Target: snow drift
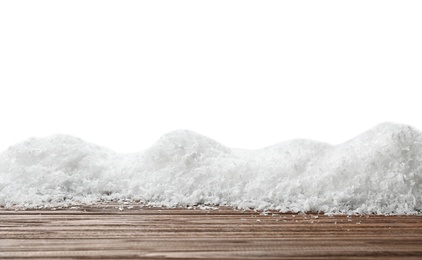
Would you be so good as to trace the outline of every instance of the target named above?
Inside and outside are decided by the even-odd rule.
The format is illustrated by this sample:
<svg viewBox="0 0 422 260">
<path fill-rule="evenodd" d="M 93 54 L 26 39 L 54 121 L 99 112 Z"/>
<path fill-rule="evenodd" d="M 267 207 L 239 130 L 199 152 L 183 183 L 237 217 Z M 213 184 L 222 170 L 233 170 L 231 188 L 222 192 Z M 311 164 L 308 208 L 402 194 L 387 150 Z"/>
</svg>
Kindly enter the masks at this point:
<svg viewBox="0 0 422 260">
<path fill-rule="evenodd" d="M 293 140 L 266 148 L 252 151 L 228 148 L 211 139 L 187 130 L 176 131 L 165 135 L 147 150 L 137 154 L 120 154 L 74 137 L 59 135 L 43 138 L 33 138 L 12 147 L 0 154 L 0 206 L 8 207 L 15 206 L 21 207 L 58 206 L 123 199 L 144 201 L 151 204 L 169 206 L 181 206 L 201 204 L 226 205 L 240 208 L 275 209 L 282 211 L 319 211 L 335 213 L 413 214 L 422 212 L 422 133 L 409 126 L 386 123 L 374 128 L 345 143 L 336 146 L 307 140 Z"/>
</svg>

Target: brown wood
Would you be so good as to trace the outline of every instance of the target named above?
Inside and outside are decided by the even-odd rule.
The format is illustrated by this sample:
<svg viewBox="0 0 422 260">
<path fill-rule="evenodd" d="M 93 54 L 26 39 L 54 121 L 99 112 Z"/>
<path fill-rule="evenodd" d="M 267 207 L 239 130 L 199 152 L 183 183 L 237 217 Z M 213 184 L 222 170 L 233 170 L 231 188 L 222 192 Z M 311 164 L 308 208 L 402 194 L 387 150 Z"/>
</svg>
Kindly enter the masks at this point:
<svg viewBox="0 0 422 260">
<path fill-rule="evenodd" d="M 337 215 L 331 216 L 320 214 L 282 214 L 275 212 L 240 211 L 222 207 L 218 209 L 190 209 L 180 208 L 170 209 L 146 207 L 136 204 L 113 204 L 112 203 L 64 209 L 20 210 L 0 209 L 0 259 L 50 259 L 55 258 L 80 259 L 171 258 L 266 259 L 422 259 L 422 216 Z"/>
</svg>

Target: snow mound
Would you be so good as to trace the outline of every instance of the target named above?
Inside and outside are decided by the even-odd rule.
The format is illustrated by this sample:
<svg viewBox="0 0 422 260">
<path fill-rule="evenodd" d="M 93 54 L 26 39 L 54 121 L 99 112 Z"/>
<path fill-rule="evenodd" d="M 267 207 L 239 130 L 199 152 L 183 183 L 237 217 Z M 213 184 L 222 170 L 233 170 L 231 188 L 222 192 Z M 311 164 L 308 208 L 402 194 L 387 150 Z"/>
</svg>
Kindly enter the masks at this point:
<svg viewBox="0 0 422 260">
<path fill-rule="evenodd" d="M 181 206 L 201 204 L 226 205 L 240 208 L 275 209 L 282 211 L 320 211 L 332 213 L 419 214 L 422 210 L 422 133 L 412 127 L 389 123 L 384 123 L 342 144 L 336 146 L 302 139 L 294 140 L 257 150 L 230 149 L 209 138 L 187 130 L 179 130 L 165 135 L 146 151 L 134 154 L 118 154 L 105 148 L 91 144 L 74 137 L 59 135 L 43 138 L 31 139 L 11 147 L 0 155 L 0 205 L 5 207 L 16 206 L 22 207 L 57 206 L 123 199 L 140 200 L 150 204 L 168 206 Z"/>
</svg>

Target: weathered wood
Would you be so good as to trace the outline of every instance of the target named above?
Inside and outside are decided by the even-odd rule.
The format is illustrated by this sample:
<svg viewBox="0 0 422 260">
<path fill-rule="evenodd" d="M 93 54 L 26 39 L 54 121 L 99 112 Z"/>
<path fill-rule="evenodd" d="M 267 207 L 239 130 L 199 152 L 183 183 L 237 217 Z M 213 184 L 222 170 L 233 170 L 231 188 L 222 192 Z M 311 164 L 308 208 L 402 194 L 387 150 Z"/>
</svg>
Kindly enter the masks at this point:
<svg viewBox="0 0 422 260">
<path fill-rule="evenodd" d="M 187 209 L 181 208 L 169 209 L 145 207 L 133 204 L 113 204 L 109 203 L 68 209 L 28 210 L 12 210 L 0 209 L 0 257 L 6 259 L 43 259 L 47 258 L 78 259 L 96 258 L 100 259 L 155 258 L 183 258 L 252 259 L 256 258 L 273 259 L 422 259 L 422 216 L 335 215 L 331 216 L 313 213 L 303 214 L 282 214 L 275 212 L 240 211 L 222 207 L 218 209 Z"/>
</svg>

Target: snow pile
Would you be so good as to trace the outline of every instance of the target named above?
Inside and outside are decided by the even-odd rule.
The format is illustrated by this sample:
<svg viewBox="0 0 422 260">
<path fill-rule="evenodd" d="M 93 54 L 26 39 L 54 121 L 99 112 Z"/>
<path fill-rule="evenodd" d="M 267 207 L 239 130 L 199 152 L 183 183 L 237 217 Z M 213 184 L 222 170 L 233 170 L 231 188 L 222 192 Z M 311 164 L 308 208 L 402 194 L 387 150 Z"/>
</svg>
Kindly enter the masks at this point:
<svg viewBox="0 0 422 260">
<path fill-rule="evenodd" d="M 422 133 L 408 126 L 385 123 L 343 144 L 336 146 L 305 140 L 294 140 L 263 149 L 251 151 L 230 149 L 208 138 L 186 130 L 172 132 L 164 136 L 150 148 L 140 154 L 119 154 L 73 137 L 59 135 L 37 139 L 31 139 L 12 147 L 0 154 L 0 205 L 7 207 L 15 205 L 23 207 L 54 206 L 122 199 L 140 200 L 151 204 L 168 206 L 206 204 L 227 205 L 241 208 L 276 209 L 283 211 L 308 211 L 372 213 L 383 214 L 391 213 L 400 214 L 420 213 L 422 209 Z"/>
</svg>

